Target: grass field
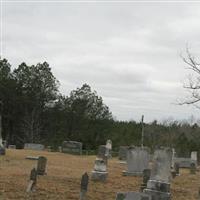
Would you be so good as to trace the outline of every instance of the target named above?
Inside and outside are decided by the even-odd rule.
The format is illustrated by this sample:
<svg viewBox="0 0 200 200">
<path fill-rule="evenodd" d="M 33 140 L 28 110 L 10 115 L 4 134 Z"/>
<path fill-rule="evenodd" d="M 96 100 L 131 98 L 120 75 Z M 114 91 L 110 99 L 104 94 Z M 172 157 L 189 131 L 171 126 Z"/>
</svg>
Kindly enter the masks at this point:
<svg viewBox="0 0 200 200">
<path fill-rule="evenodd" d="M 0 200 L 17 199 L 33 199 L 42 200 L 46 199 L 57 200 L 79 200 L 80 180 L 83 173 L 86 172 L 90 173 L 94 165 L 95 156 L 75 156 L 66 154 L 42 151 L 20 150 L 7 150 L 6 156 L 0 156 Z M 87 196 L 87 200 L 115 200 L 116 193 L 120 191 L 139 191 L 140 186 L 142 179 L 138 177 L 123 177 L 121 172 L 125 169 L 125 166 L 119 163 L 117 159 L 109 160 L 108 168 L 109 176 L 107 182 L 105 183 L 94 182 L 90 181 Z M 180 171 L 181 172 L 181 176 L 175 178 L 172 182 L 171 191 L 173 200 L 196 200 L 198 189 L 200 186 L 200 171 L 195 175 L 190 175 L 188 170 L 185 169 Z M 31 169 L 35 166 L 37 161 L 24 159 L 27 155 L 37 156 L 42 155 L 47 157 L 47 175 L 38 177 L 36 191 L 30 194 L 25 193 Z"/>
</svg>

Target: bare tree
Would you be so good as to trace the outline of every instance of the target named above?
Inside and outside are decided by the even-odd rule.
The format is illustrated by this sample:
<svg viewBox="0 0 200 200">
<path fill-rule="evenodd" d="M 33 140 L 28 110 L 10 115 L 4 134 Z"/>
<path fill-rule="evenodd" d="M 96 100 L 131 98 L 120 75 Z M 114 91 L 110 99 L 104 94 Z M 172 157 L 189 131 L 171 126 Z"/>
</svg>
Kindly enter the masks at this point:
<svg viewBox="0 0 200 200">
<path fill-rule="evenodd" d="M 185 64 L 186 62 L 187 66 L 187 70 L 188 68 L 192 73 L 188 75 L 188 76 L 185 83 L 184 83 L 183 87 L 189 91 L 191 95 L 184 100 L 179 103 L 181 105 L 188 104 L 186 105 L 191 105 L 191 104 L 199 108 L 200 108 L 200 104 L 199 106 L 200 100 L 200 61 L 197 61 L 197 60 L 190 52 L 188 48 L 186 50 L 186 57 L 181 56 Z"/>
</svg>

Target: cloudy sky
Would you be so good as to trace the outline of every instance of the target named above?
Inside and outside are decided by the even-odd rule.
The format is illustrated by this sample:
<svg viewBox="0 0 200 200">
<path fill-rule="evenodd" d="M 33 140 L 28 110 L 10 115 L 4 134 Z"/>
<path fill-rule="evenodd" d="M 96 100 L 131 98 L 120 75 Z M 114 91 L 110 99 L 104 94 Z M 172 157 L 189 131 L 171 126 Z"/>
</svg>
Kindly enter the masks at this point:
<svg viewBox="0 0 200 200">
<path fill-rule="evenodd" d="M 97 2 L 44 2 L 36 1 L 28 2 L 3 1 L 2 26 L 3 42 L 1 42 L 3 53 L 3 57 L 7 58 L 13 67 L 17 67 L 23 60 L 28 64 L 35 64 L 39 62 L 47 61 L 50 65 L 54 74 L 60 82 L 60 89 L 62 93 L 68 95 L 71 90 L 81 86 L 84 83 L 88 83 L 99 95 L 103 97 L 104 101 L 110 108 L 114 116 L 120 120 L 139 120 L 144 113 L 146 121 L 151 121 L 155 119 L 161 120 L 171 117 L 175 119 L 186 119 L 193 115 L 198 117 L 199 111 L 191 106 L 180 106 L 176 105 L 177 99 L 182 98 L 189 94 L 181 87 L 189 71 L 186 70 L 186 66 L 180 58 L 180 54 L 185 52 L 187 44 L 195 55 L 200 57 L 200 3 L 162 2 L 102 2 Z"/>
</svg>

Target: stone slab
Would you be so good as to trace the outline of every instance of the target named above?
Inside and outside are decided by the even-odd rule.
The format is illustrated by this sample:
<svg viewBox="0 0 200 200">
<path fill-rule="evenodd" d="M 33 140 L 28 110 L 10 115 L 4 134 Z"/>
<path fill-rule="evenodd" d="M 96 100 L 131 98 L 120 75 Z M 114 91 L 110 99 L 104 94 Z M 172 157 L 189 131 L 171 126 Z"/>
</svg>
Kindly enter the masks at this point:
<svg viewBox="0 0 200 200">
<path fill-rule="evenodd" d="M 143 176 L 143 172 L 134 172 L 122 171 L 123 176 Z"/>
<path fill-rule="evenodd" d="M 82 144 L 81 142 L 73 141 L 64 141 L 62 144 L 62 153 L 67 153 L 71 154 L 82 155 Z"/>
<path fill-rule="evenodd" d="M 25 143 L 24 148 L 24 149 L 31 150 L 44 150 L 45 146 L 44 148 L 44 145 L 35 143 Z"/>
<path fill-rule="evenodd" d="M 143 193 L 135 192 L 119 192 L 121 193 L 117 193 L 116 198 L 116 200 L 151 200 L 151 196 L 147 194 Z"/>
</svg>

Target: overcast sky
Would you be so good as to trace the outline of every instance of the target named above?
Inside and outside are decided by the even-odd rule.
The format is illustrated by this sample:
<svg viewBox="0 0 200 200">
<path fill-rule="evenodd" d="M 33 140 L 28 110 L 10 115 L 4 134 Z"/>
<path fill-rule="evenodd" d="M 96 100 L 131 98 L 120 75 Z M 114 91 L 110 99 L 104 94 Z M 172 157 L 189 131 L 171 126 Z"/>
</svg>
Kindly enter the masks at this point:
<svg viewBox="0 0 200 200">
<path fill-rule="evenodd" d="M 50 65 L 54 74 L 60 82 L 60 89 L 63 94 L 68 95 L 71 90 L 81 86 L 83 83 L 87 83 L 102 97 L 104 101 L 109 107 L 115 117 L 120 120 L 140 120 L 142 114 L 145 114 L 145 121 L 151 121 L 155 119 L 162 120 L 171 117 L 175 119 L 186 119 L 193 115 L 198 117 L 199 111 L 192 107 L 175 105 L 178 98 L 184 98 L 187 94 L 182 86 L 184 80 L 189 72 L 180 57 L 180 53 L 184 53 L 187 44 L 196 56 L 200 56 L 200 3 L 157 3 L 117 2 L 61 3 L 46 3 L 42 2 L 32 3 L 7 2 L 3 1 L 3 57 L 7 58 L 14 68 L 16 67 L 23 61 L 29 64 L 35 64 L 39 62 L 47 61 Z"/>
</svg>

